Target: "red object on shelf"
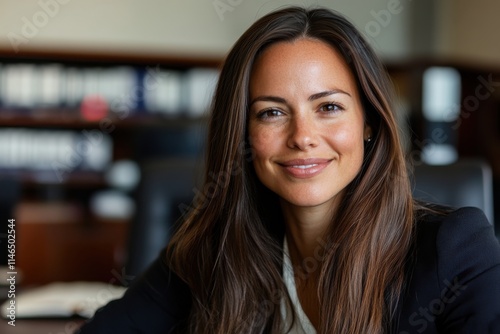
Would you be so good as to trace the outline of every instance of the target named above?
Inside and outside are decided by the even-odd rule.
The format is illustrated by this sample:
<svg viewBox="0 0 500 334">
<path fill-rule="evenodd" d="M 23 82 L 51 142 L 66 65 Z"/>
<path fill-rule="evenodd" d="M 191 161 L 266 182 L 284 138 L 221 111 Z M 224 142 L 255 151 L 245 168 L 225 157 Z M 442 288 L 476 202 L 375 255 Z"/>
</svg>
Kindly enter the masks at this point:
<svg viewBox="0 0 500 334">
<path fill-rule="evenodd" d="M 108 112 L 108 104 L 106 100 L 102 96 L 96 95 L 89 95 L 84 98 L 81 102 L 80 111 L 82 118 L 88 121 L 97 121 L 102 119 L 107 116 Z"/>
</svg>

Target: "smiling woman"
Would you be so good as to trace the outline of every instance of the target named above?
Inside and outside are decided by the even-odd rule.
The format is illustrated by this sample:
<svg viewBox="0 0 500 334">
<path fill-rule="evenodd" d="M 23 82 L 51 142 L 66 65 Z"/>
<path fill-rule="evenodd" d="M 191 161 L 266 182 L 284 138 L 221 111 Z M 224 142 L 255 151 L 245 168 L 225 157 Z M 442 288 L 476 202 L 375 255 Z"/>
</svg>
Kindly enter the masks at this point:
<svg viewBox="0 0 500 334">
<path fill-rule="evenodd" d="M 81 333 L 322 333 L 494 333 L 500 326 L 500 248 L 489 224 L 481 211 L 472 208 L 454 209 L 418 203 L 412 198 L 407 169 L 391 104 L 392 90 L 386 74 L 375 54 L 352 24 L 337 13 L 329 10 L 291 7 L 269 14 L 253 24 L 236 43 L 224 62 L 212 107 L 205 173 L 206 183 L 213 182 L 213 175 L 231 175 L 217 182 L 210 197 L 187 214 L 166 250 L 143 276 L 121 298 L 106 305 L 82 328 Z"/>
</svg>

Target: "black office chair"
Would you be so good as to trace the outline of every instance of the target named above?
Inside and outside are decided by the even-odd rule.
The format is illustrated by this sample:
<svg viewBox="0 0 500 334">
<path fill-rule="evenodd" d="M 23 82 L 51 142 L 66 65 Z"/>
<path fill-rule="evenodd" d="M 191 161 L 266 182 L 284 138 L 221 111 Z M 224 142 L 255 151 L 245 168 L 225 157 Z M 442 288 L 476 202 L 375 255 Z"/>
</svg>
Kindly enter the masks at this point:
<svg viewBox="0 0 500 334">
<path fill-rule="evenodd" d="M 143 164 L 141 168 L 141 181 L 136 193 L 137 205 L 136 213 L 130 228 L 126 271 L 128 275 L 137 275 L 146 269 L 157 257 L 160 251 L 165 247 L 175 228 L 175 223 L 190 205 L 195 195 L 194 191 L 201 181 L 201 170 L 200 161 L 194 158 L 168 158 L 159 160 L 152 160 Z"/>
<path fill-rule="evenodd" d="M 472 206 L 482 209 L 489 221 L 494 225 L 493 186 L 493 181 L 491 168 L 486 162 L 479 160 L 459 160 L 458 162 L 448 165 L 417 165 L 414 169 L 413 182 L 414 184 L 413 193 L 415 197 L 424 201 L 448 205 L 454 207 Z"/>
</svg>

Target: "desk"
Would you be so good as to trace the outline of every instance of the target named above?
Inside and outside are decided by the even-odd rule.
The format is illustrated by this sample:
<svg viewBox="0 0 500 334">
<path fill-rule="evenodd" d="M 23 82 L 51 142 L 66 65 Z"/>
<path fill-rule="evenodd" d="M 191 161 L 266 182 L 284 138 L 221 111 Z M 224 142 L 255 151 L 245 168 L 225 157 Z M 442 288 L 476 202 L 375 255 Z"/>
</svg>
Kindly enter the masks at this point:
<svg viewBox="0 0 500 334">
<path fill-rule="evenodd" d="M 15 321 L 16 326 L 11 326 L 8 324 L 6 319 L 0 319 L 0 333 L 5 334 L 71 334 L 84 323 L 85 319 L 79 318 L 72 318 L 68 319 L 32 319 L 28 320 L 24 319 Z"/>
</svg>

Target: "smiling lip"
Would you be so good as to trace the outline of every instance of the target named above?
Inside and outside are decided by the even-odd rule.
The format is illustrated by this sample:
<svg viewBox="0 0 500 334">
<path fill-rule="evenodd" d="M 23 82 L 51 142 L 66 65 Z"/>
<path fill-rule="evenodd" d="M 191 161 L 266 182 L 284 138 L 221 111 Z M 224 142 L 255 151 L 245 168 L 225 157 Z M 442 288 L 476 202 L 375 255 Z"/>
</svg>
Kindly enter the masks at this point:
<svg viewBox="0 0 500 334">
<path fill-rule="evenodd" d="M 327 167 L 331 160 L 327 159 L 312 158 L 310 159 L 297 159 L 279 163 L 279 165 L 283 167 L 286 172 L 292 176 L 298 178 L 310 178 L 320 173 L 323 169 Z"/>
</svg>

